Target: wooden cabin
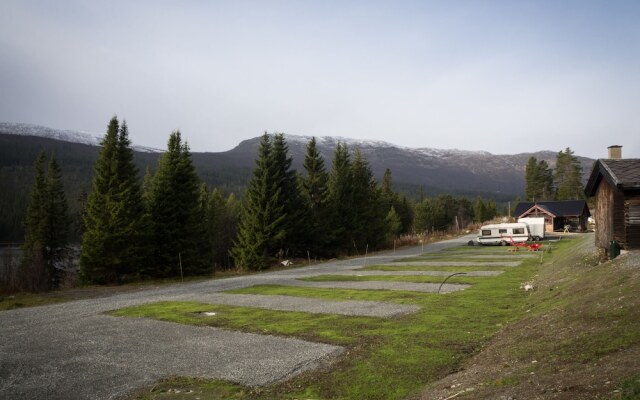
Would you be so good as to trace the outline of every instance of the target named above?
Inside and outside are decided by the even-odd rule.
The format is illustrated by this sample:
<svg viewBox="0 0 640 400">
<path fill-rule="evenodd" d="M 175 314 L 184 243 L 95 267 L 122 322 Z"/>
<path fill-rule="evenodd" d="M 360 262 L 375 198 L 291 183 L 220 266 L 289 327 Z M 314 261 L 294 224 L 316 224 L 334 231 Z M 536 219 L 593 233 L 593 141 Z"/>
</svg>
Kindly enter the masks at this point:
<svg viewBox="0 0 640 400">
<path fill-rule="evenodd" d="M 619 159 L 619 153 L 613 153 L 614 158 L 597 160 L 594 166 L 584 192 L 589 196 L 595 196 L 596 246 L 608 250 L 611 241 L 615 240 L 619 243 L 621 248 L 629 250 L 640 249 L 640 159 Z M 619 152 L 620 146 L 611 146 L 609 150 L 612 157 L 611 148 Z"/>
<path fill-rule="evenodd" d="M 544 217 L 545 221 L 545 232 L 563 231 L 582 232 L 587 231 L 588 219 L 591 215 L 585 200 L 569 200 L 567 201 L 549 201 L 527 202 L 520 202 L 516 207 L 514 215 L 518 218 L 539 217 Z"/>
</svg>

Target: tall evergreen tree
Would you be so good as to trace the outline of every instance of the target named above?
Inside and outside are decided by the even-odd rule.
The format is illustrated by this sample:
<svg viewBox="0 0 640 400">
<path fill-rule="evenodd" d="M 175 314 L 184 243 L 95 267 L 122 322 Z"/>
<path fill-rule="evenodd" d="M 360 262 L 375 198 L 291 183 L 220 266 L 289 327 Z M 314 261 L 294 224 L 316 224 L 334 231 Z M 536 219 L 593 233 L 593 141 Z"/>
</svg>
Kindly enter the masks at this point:
<svg viewBox="0 0 640 400">
<path fill-rule="evenodd" d="M 582 171 L 580 164 L 577 158 L 573 155 L 574 153 L 571 149 L 567 147 L 564 152 L 560 151 L 557 156 L 555 176 L 554 175 L 557 193 L 556 196 L 558 200 L 584 199 L 584 194 L 581 177 Z"/>
<path fill-rule="evenodd" d="M 46 267 L 45 254 L 47 231 L 47 181 L 44 168 L 46 157 L 44 152 L 41 152 L 38 157 L 35 163 L 35 179 L 27 211 L 25 223 L 25 242 L 22 249 L 23 251 L 22 268 L 23 286 L 25 290 L 34 291 L 44 290 L 49 288 L 49 272 Z"/>
<path fill-rule="evenodd" d="M 231 250 L 231 255 L 236 265 L 242 268 L 256 270 L 264 269 L 269 267 L 274 253 L 287 235 L 284 208 L 284 203 L 281 199 L 282 193 L 282 188 L 274 178 L 276 176 L 272 153 L 273 149 L 271 141 L 266 132 L 262 137 L 258 150 L 258 154 L 253 174 L 248 186 L 238 230 L 238 235 Z"/>
<path fill-rule="evenodd" d="M 329 203 L 329 176 L 325 169 L 324 162 L 316 147 L 316 140 L 315 137 L 309 141 L 303 165 L 305 172 L 304 176 L 300 180 L 300 185 L 301 195 L 304 201 L 304 209 L 307 213 L 306 224 L 306 228 L 301 236 L 304 238 L 306 249 L 316 256 L 323 256 L 331 254 L 331 250 L 329 247 L 331 240 L 331 217 Z"/>
<path fill-rule="evenodd" d="M 160 157 L 153 181 L 149 207 L 153 234 L 154 252 L 154 267 L 149 273 L 154 276 L 173 276 L 201 274 L 211 271 L 211 266 L 208 262 L 206 228 L 200 196 L 200 182 L 191 160 L 191 155 L 187 143 L 183 143 L 180 132 L 175 130 L 169 137 L 167 151 Z"/>
<path fill-rule="evenodd" d="M 363 249 L 368 246 L 370 248 L 376 248 L 384 242 L 386 237 L 386 231 L 385 218 L 389 210 L 385 209 L 385 205 L 381 201 L 377 183 L 371 171 L 367 160 L 357 149 L 353 161 L 351 168 L 351 179 L 352 201 L 351 240 L 358 249 Z"/>
<path fill-rule="evenodd" d="M 332 248 L 339 252 L 347 252 L 354 246 L 351 242 L 350 231 L 352 227 L 353 214 L 352 195 L 353 197 L 351 166 L 351 161 L 347 144 L 339 142 L 334 152 L 332 163 L 332 168 L 329 179 L 329 195 L 332 219 L 332 223 L 331 236 L 333 240 Z"/>
<path fill-rule="evenodd" d="M 280 190 L 280 195 L 278 199 L 279 204 L 285 217 L 282 222 L 285 235 L 280 241 L 273 244 L 278 250 L 282 250 L 286 252 L 290 251 L 294 253 L 302 251 L 304 246 L 303 237 L 305 218 L 303 204 L 298 186 L 298 178 L 295 170 L 291 168 L 292 163 L 292 159 L 288 154 L 288 146 L 283 134 L 279 133 L 274 135 L 272 139 L 271 164 L 272 164 L 274 176 L 273 177 L 274 183 Z"/>
<path fill-rule="evenodd" d="M 145 268 L 149 252 L 148 239 L 148 221 L 143 206 L 136 168 L 133 162 L 133 153 L 130 148 L 126 123 L 120 127 L 117 117 L 113 117 L 108 125 L 107 132 L 101 144 L 101 150 L 95 165 L 95 170 L 91 192 L 88 197 L 84 223 L 85 229 L 82 239 L 82 250 L 80 259 L 81 276 L 85 281 L 95 283 L 119 283 L 125 275 L 136 275 Z"/>
<path fill-rule="evenodd" d="M 525 194 L 528 201 L 543 200 L 548 200 L 552 199 L 554 194 L 553 189 L 553 173 L 548 164 L 544 159 L 539 161 L 534 157 L 530 157 L 527 163 L 525 171 Z"/>
<path fill-rule="evenodd" d="M 69 228 L 70 223 L 68 205 L 62 181 L 62 175 L 61 170 L 53 154 L 49 161 L 46 179 L 46 193 L 47 197 L 46 210 L 45 256 L 45 260 L 50 277 L 52 287 L 57 287 L 61 282 L 64 275 L 64 267 L 63 263 L 68 246 Z"/>
</svg>

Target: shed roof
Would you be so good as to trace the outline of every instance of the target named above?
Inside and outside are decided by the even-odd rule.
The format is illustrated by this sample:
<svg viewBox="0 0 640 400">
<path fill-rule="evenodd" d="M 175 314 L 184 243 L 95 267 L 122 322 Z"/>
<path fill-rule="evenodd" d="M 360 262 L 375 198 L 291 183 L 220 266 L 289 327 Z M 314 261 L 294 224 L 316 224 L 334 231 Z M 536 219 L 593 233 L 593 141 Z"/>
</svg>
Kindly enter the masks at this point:
<svg viewBox="0 0 640 400">
<path fill-rule="evenodd" d="M 633 190 L 640 190 L 640 159 L 599 159 L 595 163 L 585 189 L 585 193 L 589 196 L 594 196 L 597 188 L 600 182 L 603 178 L 612 186 L 621 191 L 632 189 Z"/>
<path fill-rule="evenodd" d="M 550 201 L 528 202 L 520 202 L 517 206 L 514 214 L 519 217 L 521 216 L 535 206 L 557 217 L 575 216 L 584 215 L 582 214 L 590 215 L 586 202 L 583 200 L 568 200 L 564 201 Z"/>
</svg>

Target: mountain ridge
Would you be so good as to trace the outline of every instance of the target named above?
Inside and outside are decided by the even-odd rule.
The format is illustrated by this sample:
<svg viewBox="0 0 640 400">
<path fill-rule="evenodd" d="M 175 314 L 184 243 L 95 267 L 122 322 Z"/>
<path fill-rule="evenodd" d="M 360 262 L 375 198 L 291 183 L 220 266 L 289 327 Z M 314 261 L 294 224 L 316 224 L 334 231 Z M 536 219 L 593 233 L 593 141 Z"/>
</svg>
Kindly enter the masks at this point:
<svg viewBox="0 0 640 400">
<path fill-rule="evenodd" d="M 524 172 L 527 160 L 532 156 L 548 162 L 552 168 L 555 164 L 556 152 L 548 151 L 499 155 L 484 151 L 474 151 L 454 149 L 420 148 L 409 148 L 378 140 L 363 140 L 330 136 L 316 136 L 317 147 L 329 170 L 335 146 L 340 142 L 347 144 L 351 151 L 359 150 L 366 158 L 375 176 L 380 179 L 387 168 L 392 171 L 394 183 L 412 185 L 442 192 L 490 194 L 499 197 L 509 196 L 516 197 L 524 192 Z M 249 170 L 253 168 L 260 137 L 242 140 L 237 146 L 230 150 L 221 152 L 192 152 L 195 164 L 200 173 L 207 175 L 214 173 L 211 169 L 238 169 Z M 41 137 L 61 141 L 86 144 L 90 146 L 99 146 L 101 138 L 96 134 L 80 131 L 54 129 L 32 124 L 0 122 L 0 134 Z M 313 136 L 291 135 L 285 134 L 295 169 L 301 170 L 307 144 Z M 586 179 L 594 159 L 577 156 L 583 167 L 583 178 Z M 163 150 L 133 144 L 134 151 L 159 155 Z M 211 184 L 220 184 L 220 182 L 207 182 Z M 153 169 L 154 165 L 148 166 Z"/>
</svg>

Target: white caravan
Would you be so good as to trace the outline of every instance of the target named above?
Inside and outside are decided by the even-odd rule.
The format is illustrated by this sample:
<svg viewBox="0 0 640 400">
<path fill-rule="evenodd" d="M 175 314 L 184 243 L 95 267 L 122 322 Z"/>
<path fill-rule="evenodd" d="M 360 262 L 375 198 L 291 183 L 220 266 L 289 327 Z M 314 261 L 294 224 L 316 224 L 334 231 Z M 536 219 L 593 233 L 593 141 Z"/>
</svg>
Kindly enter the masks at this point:
<svg viewBox="0 0 640 400">
<path fill-rule="evenodd" d="M 479 235 L 477 239 L 478 243 L 482 245 L 500 245 L 504 246 L 514 243 L 522 243 L 528 241 L 530 237 L 530 232 L 527 223 L 501 223 L 482 226 L 479 231 Z"/>
<path fill-rule="evenodd" d="M 544 239 L 545 235 L 545 219 L 542 217 L 529 217 L 525 218 L 519 218 L 518 221 L 520 223 L 527 223 L 531 237 L 535 240 L 539 240 Z"/>
</svg>

